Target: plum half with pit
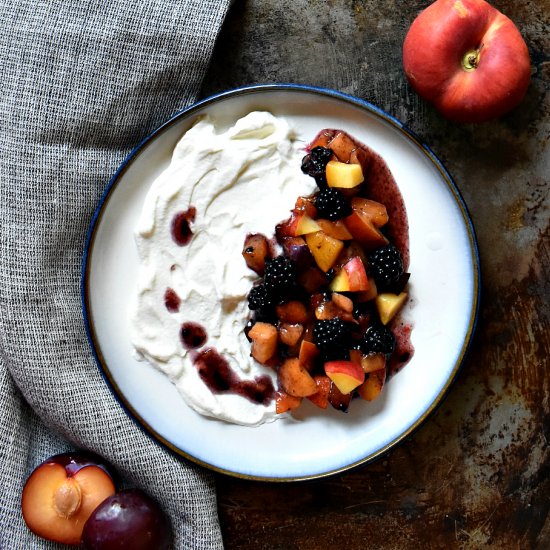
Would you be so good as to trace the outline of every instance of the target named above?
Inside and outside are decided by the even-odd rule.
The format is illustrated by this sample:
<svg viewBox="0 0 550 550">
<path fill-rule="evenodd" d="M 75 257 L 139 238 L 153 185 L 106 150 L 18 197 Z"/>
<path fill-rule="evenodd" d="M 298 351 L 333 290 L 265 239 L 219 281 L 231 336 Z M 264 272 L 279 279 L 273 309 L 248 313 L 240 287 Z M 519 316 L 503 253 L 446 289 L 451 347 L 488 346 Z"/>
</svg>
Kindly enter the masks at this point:
<svg viewBox="0 0 550 550">
<path fill-rule="evenodd" d="M 86 522 L 82 535 L 82 547 L 86 550 L 163 550 L 169 548 L 171 541 L 171 528 L 168 519 L 156 501 L 139 489 L 127 489 L 119 492 L 109 497 L 98 506 Z"/>
<path fill-rule="evenodd" d="M 97 506 L 116 491 L 107 463 L 95 454 L 84 452 L 73 452 L 56 455 L 41 463 L 30 475 L 23 489 L 21 504 L 23 517 L 29 529 L 42 538 L 66 544 L 79 544 L 84 524 Z"/>
</svg>

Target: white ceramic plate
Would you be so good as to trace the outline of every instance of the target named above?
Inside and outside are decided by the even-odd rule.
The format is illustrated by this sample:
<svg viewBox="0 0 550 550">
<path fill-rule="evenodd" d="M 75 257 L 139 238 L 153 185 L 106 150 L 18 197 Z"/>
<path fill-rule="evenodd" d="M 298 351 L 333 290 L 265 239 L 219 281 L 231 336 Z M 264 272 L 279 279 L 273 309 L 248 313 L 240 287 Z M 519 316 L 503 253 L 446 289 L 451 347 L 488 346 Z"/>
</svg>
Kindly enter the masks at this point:
<svg viewBox="0 0 550 550">
<path fill-rule="evenodd" d="M 174 117 L 134 150 L 110 182 L 90 227 L 84 259 L 82 286 L 84 314 L 90 341 L 100 368 L 113 391 L 132 417 L 154 438 L 178 454 L 217 471 L 240 477 L 278 481 L 309 479 L 336 473 L 377 458 L 413 431 L 442 400 L 462 363 L 476 323 L 479 294 L 479 265 L 474 232 L 464 204 L 448 173 L 430 150 L 396 120 L 368 103 L 333 91 L 290 85 L 275 85 L 239 89 L 207 99 Z M 199 115 L 207 112 L 223 125 L 231 123 L 256 108 L 288 118 L 307 143 L 324 127 L 343 129 L 382 155 L 394 176 L 405 200 L 410 224 L 411 297 L 406 314 L 413 322 L 412 340 L 416 352 L 408 365 L 390 380 L 380 398 L 371 403 L 355 399 L 347 415 L 333 410 L 321 411 L 308 402 L 300 408 L 299 420 L 279 421 L 256 428 L 236 426 L 202 417 L 186 406 L 169 380 L 145 362 L 135 361 L 130 343 L 127 312 L 135 284 L 138 262 L 133 233 L 146 192 L 153 181 L 167 165 L 177 141 Z"/>
</svg>

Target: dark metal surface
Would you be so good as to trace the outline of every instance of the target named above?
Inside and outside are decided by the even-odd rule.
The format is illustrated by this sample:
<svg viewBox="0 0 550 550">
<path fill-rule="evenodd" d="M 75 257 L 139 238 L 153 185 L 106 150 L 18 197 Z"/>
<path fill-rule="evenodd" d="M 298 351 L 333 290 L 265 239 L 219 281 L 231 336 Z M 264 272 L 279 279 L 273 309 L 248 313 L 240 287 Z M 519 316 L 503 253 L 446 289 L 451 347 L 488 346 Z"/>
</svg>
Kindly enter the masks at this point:
<svg viewBox="0 0 550 550">
<path fill-rule="evenodd" d="M 409 88 L 401 68 L 401 45 L 410 22 L 430 2 L 390 0 L 236 0 L 222 33 L 202 95 L 252 83 L 289 82 L 329 87 L 369 100 L 404 122 L 431 146 L 453 175 L 469 207 L 478 236 L 483 278 L 483 293 L 478 331 L 471 353 L 456 384 L 438 411 L 408 440 L 379 461 L 346 474 L 313 482 L 279 485 L 218 477 L 219 512 L 227 548 L 303 549 L 348 548 L 468 548 L 550 549 L 550 465 L 548 443 L 550 436 L 550 230 L 549 217 L 550 171 L 550 0 L 501 0 L 493 4 L 514 20 L 526 40 L 532 57 L 533 77 L 526 99 L 518 108 L 500 120 L 480 125 L 459 126 L 446 121 Z"/>
</svg>

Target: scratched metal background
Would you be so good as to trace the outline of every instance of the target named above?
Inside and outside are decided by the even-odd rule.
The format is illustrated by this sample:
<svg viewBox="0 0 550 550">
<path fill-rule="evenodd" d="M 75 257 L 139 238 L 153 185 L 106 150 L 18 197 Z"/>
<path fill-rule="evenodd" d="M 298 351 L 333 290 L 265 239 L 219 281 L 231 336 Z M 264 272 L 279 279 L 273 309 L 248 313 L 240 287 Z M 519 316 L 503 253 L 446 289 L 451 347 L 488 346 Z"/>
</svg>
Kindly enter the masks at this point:
<svg viewBox="0 0 550 550">
<path fill-rule="evenodd" d="M 406 123 L 432 147 L 454 177 L 470 209 L 479 240 L 483 279 L 483 295 L 479 326 L 472 352 L 456 384 L 439 410 L 412 437 L 381 460 L 350 473 L 319 481 L 286 485 L 251 482 L 218 476 L 219 510 L 227 548 L 299 550 L 358 548 L 404 549 L 411 548 L 441 548 L 550 549 L 550 467 L 548 443 L 550 436 L 550 278 L 549 198 L 550 190 L 550 0 L 497 0 L 493 4 L 516 22 L 529 46 L 534 72 L 528 96 L 518 109 L 501 120 L 478 126 L 459 126 L 447 122 L 409 88 L 401 69 L 401 45 L 411 20 L 430 2 L 414 0 L 236 0 L 221 36 L 202 95 L 252 83 L 291 82 L 330 87 L 369 100 Z"/>
</svg>

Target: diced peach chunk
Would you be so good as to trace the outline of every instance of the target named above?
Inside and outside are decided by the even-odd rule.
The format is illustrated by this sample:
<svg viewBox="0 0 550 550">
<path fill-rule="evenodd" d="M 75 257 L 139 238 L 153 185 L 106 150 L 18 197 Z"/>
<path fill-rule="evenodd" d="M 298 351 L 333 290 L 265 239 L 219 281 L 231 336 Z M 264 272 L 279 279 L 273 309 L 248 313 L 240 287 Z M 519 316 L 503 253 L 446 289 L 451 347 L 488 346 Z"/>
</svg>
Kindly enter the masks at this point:
<svg viewBox="0 0 550 550">
<path fill-rule="evenodd" d="M 298 283 L 310 294 L 311 294 L 317 291 L 326 284 L 327 280 L 325 274 L 316 266 L 312 266 L 298 273 Z M 308 251 L 309 254 L 309 248 Z"/>
<path fill-rule="evenodd" d="M 371 221 L 374 226 L 378 228 L 387 224 L 389 220 L 389 216 L 386 207 L 381 203 L 368 199 L 360 197 L 354 197 L 351 202 L 352 209 L 367 219 Z"/>
<path fill-rule="evenodd" d="M 307 322 L 309 318 L 308 310 L 305 304 L 297 300 L 293 300 L 276 306 L 276 311 L 277 317 L 281 322 L 288 323 L 298 323 L 303 324 Z"/>
<path fill-rule="evenodd" d="M 374 278 L 368 276 L 369 285 L 367 290 L 363 292 L 360 292 L 355 295 L 355 298 L 358 303 L 363 303 L 375 299 L 378 294 L 376 284 Z"/>
<path fill-rule="evenodd" d="M 386 378 L 386 369 L 384 368 L 368 373 L 366 379 L 358 389 L 358 393 L 365 401 L 372 401 L 378 397 L 382 391 Z"/>
<path fill-rule="evenodd" d="M 342 310 L 348 313 L 352 313 L 354 308 L 353 301 L 348 297 L 341 294 L 337 292 L 333 292 L 331 299 L 335 304 L 338 307 Z"/>
<path fill-rule="evenodd" d="M 326 272 L 331 269 L 344 246 L 343 241 L 330 237 L 322 231 L 317 232 L 306 235 L 306 242 L 317 264 L 322 270 Z"/>
<path fill-rule="evenodd" d="M 349 231 L 342 220 L 331 221 L 326 219 L 316 219 L 317 223 L 320 229 L 326 234 L 336 239 L 345 241 L 350 240 L 354 237 L 352 235 Z"/>
<path fill-rule="evenodd" d="M 347 311 L 341 307 L 338 303 L 331 299 L 320 302 L 315 308 L 315 318 L 318 320 L 326 320 L 330 319 L 339 318 L 344 321 L 353 322 L 353 316 L 352 312 Z"/>
<path fill-rule="evenodd" d="M 331 380 L 327 376 L 321 375 L 316 375 L 313 377 L 317 385 L 317 392 L 309 396 L 308 395 L 308 399 L 320 408 L 325 409 L 328 407 L 331 384 Z"/>
<path fill-rule="evenodd" d="M 329 397 L 329 402 L 333 408 L 342 412 L 347 412 L 350 403 L 352 398 L 352 393 L 344 394 L 340 391 L 334 382 L 331 382 Z"/>
<path fill-rule="evenodd" d="M 352 151 L 350 155 L 349 162 L 352 163 L 361 165 L 364 175 L 369 163 L 369 156 L 364 148 L 358 147 Z"/>
<path fill-rule="evenodd" d="M 293 410 L 299 407 L 302 401 L 301 397 L 292 396 L 282 391 L 279 391 L 276 396 L 276 413 L 281 414 L 290 410 Z"/>
<path fill-rule="evenodd" d="M 337 386 L 341 393 L 345 395 L 350 393 L 364 382 L 365 374 L 361 366 L 351 361 L 338 360 L 340 361 L 330 361 L 325 363 L 324 368 L 326 374 L 334 383 Z"/>
<path fill-rule="evenodd" d="M 327 146 L 334 152 L 340 162 L 349 162 L 351 153 L 357 148 L 355 143 L 350 136 L 343 132 L 338 131 L 330 141 Z"/>
<path fill-rule="evenodd" d="M 251 353 L 253 358 L 260 363 L 266 363 L 275 353 L 277 349 L 278 333 L 277 329 L 273 324 L 262 322 L 256 322 L 248 333 L 248 337 L 252 340 L 252 349 Z"/>
<path fill-rule="evenodd" d="M 318 231 L 320 228 L 315 220 L 303 212 L 299 212 L 293 211 L 290 218 L 277 226 L 277 232 L 280 237 L 294 237 Z"/>
<path fill-rule="evenodd" d="M 365 373 L 368 373 L 379 370 L 384 369 L 386 365 L 386 358 L 384 354 L 380 353 L 373 353 L 365 355 L 359 350 L 350 350 L 350 360 L 360 365 Z"/>
<path fill-rule="evenodd" d="M 289 346 L 293 346 L 297 344 L 303 334 L 304 328 L 302 324 L 286 323 L 281 323 L 278 328 L 279 332 L 279 338 L 282 343 Z"/>
<path fill-rule="evenodd" d="M 366 271 L 363 263 L 359 257 L 354 257 L 346 262 L 331 282 L 329 286 L 332 291 L 339 292 L 356 292 L 368 290 L 369 284 Z"/>
<path fill-rule="evenodd" d="M 284 391 L 290 395 L 296 397 L 306 397 L 317 392 L 317 385 L 312 377 L 306 369 L 300 362 L 298 358 L 290 358 L 285 360 L 278 370 L 279 381 Z"/>
<path fill-rule="evenodd" d="M 313 366 L 315 360 L 319 353 L 319 350 L 313 342 L 303 339 L 300 345 L 299 356 L 299 360 L 302 365 L 309 371 Z"/>
<path fill-rule="evenodd" d="M 264 271 L 266 258 L 270 258 L 270 250 L 268 242 L 265 236 L 261 234 L 249 234 L 245 239 L 242 254 L 248 267 L 260 275 L 262 275 Z"/>
<path fill-rule="evenodd" d="M 294 210 L 297 212 L 302 212 L 311 218 L 317 218 L 317 209 L 314 204 L 314 200 L 312 197 L 308 197 L 300 196 L 296 201 Z"/>
<path fill-rule="evenodd" d="M 388 240 L 381 232 L 379 228 L 386 224 L 389 219 L 385 206 L 374 201 L 358 197 L 354 197 L 351 202 L 352 208 L 352 213 L 344 219 L 345 225 L 356 240 L 363 246 L 369 249 L 376 248 L 388 244 Z"/>
<path fill-rule="evenodd" d="M 358 256 L 366 267 L 368 264 L 368 255 L 364 248 L 356 241 L 351 241 L 348 245 L 345 250 L 345 257 L 348 259 Z"/>
<path fill-rule="evenodd" d="M 401 292 L 400 294 L 386 293 L 378 294 L 375 299 L 375 303 L 380 317 L 381 322 L 385 325 L 389 323 L 403 306 L 407 298 L 407 292 Z"/>
<path fill-rule="evenodd" d="M 311 142 L 309 146 L 309 151 L 319 146 L 323 147 L 328 148 L 330 143 L 334 136 L 334 132 L 330 130 L 325 130 L 317 135 L 315 139 Z"/>
<path fill-rule="evenodd" d="M 316 232 L 320 230 L 319 226 L 315 220 L 309 216 L 305 214 L 298 214 L 295 228 L 294 232 L 294 236 L 298 236 Z"/>
<path fill-rule="evenodd" d="M 326 164 L 326 177 L 328 186 L 336 188 L 351 189 L 360 185 L 364 180 L 362 169 L 360 164 L 350 164 L 332 160 Z"/>
</svg>

